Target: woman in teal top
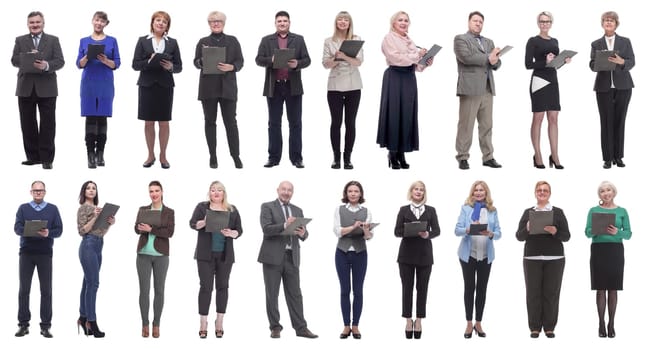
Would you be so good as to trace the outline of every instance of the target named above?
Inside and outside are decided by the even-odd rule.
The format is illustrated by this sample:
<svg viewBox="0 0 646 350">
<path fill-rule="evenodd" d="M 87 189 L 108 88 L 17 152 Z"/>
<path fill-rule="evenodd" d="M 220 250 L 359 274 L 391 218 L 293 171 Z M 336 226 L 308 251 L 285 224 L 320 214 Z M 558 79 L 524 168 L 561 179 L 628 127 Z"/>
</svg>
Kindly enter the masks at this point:
<svg viewBox="0 0 646 350">
<path fill-rule="evenodd" d="M 604 181 L 598 186 L 599 205 L 594 207 L 589 210 L 585 232 L 587 237 L 592 238 L 590 263 L 591 279 L 591 289 L 597 291 L 596 301 L 599 319 L 599 328 L 598 333 L 599 337 L 615 338 L 614 319 L 617 303 L 617 291 L 623 289 L 624 256 L 624 250 L 622 240 L 631 238 L 632 234 L 627 210 L 614 204 L 614 199 L 617 193 L 616 187 L 608 181 Z M 593 216 L 599 213 L 615 214 L 614 224 L 610 224 L 601 232 L 597 232 L 593 227 Z M 607 306 L 609 319 L 606 329 L 605 318 L 606 304 Z"/>
<path fill-rule="evenodd" d="M 149 330 L 150 282 L 152 277 L 154 281 L 153 318 L 152 336 L 157 339 L 160 335 L 160 320 L 164 302 L 164 293 L 165 281 L 169 263 L 169 238 L 173 236 L 174 230 L 174 211 L 163 204 L 163 189 L 160 181 L 151 181 L 149 185 L 149 193 L 151 204 L 140 206 L 134 228 L 135 232 L 139 235 L 136 264 L 140 287 L 139 302 L 142 321 L 142 337 L 149 337 Z M 155 219 L 155 215 L 149 215 L 154 211 L 160 211 L 159 217 Z"/>
</svg>

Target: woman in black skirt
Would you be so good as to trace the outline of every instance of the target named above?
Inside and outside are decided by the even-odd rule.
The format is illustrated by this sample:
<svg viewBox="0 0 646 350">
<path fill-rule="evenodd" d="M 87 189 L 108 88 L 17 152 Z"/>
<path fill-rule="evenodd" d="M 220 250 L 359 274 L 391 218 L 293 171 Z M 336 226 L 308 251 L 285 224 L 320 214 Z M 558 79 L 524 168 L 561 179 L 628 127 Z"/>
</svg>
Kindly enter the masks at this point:
<svg viewBox="0 0 646 350">
<path fill-rule="evenodd" d="M 596 302 L 599 318 L 599 328 L 598 333 L 599 337 L 615 337 L 614 319 L 617 303 L 617 291 L 623 289 L 624 256 L 624 249 L 622 240 L 631 238 L 632 234 L 628 214 L 625 208 L 617 206 L 614 202 L 617 191 L 616 187 L 608 181 L 604 181 L 598 186 L 599 205 L 594 207 L 589 210 L 585 232 L 587 237 L 592 238 L 590 263 L 591 283 L 591 289 L 596 291 Z M 596 222 L 604 216 L 610 218 L 611 224 L 599 228 Z M 606 329 L 605 318 L 606 304 L 607 306 L 609 319 Z"/>
<path fill-rule="evenodd" d="M 169 138 L 169 124 L 172 114 L 173 95 L 174 85 L 173 73 L 179 73 L 182 69 L 182 62 L 177 41 L 167 36 L 171 22 L 169 14 L 162 11 L 157 11 L 152 16 L 150 26 L 150 34 L 140 37 L 135 48 L 132 67 L 140 73 L 137 83 L 139 87 L 138 119 L 145 121 L 145 138 L 148 151 L 148 156 L 142 167 L 149 168 L 154 164 L 156 159 L 154 154 L 155 136 L 155 122 L 159 123 L 160 164 L 163 169 L 167 169 L 171 166 L 166 157 L 166 150 Z"/>
<path fill-rule="evenodd" d="M 389 153 L 389 166 L 393 169 L 408 169 L 409 165 L 406 161 L 404 153 L 419 150 L 417 85 L 415 71 L 421 72 L 433 63 L 433 58 L 428 59 L 423 65 L 419 62 L 426 53 L 426 49 L 419 48 L 408 35 L 409 17 L 406 12 L 400 11 L 392 15 L 390 32 L 383 38 L 382 49 L 389 67 L 384 71 L 382 87 L 377 140 L 379 145 L 388 149 Z"/>
</svg>

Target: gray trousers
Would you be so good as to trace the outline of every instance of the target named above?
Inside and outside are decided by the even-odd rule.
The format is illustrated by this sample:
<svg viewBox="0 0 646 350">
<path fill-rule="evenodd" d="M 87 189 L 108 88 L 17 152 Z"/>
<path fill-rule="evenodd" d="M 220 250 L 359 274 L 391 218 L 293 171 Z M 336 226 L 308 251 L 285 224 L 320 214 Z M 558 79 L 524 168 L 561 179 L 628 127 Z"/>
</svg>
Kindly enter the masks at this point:
<svg viewBox="0 0 646 350">
<path fill-rule="evenodd" d="M 136 264 L 139 281 L 140 294 L 139 295 L 139 301 L 142 323 L 143 326 L 149 326 L 150 290 L 151 274 L 153 278 L 154 295 L 153 302 L 153 326 L 159 326 L 164 302 L 164 296 L 165 282 L 169 264 L 169 256 L 156 256 L 141 254 L 137 254 Z"/>
</svg>

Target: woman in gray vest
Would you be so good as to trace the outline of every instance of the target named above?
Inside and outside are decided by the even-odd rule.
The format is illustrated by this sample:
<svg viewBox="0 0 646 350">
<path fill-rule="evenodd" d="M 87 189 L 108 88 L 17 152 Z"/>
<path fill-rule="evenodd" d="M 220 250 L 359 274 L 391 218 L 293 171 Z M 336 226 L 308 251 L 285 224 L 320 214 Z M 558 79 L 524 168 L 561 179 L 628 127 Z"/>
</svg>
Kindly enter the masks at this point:
<svg viewBox="0 0 646 350">
<path fill-rule="evenodd" d="M 373 235 L 370 229 L 375 226 L 370 224 L 372 220 L 371 212 L 362 205 L 365 201 L 363 194 L 363 186 L 357 181 L 350 181 L 344 186 L 342 200 L 343 204 L 334 210 L 334 223 L 333 232 L 339 237 L 335 257 L 335 263 L 341 289 L 340 300 L 344 326 L 340 339 L 346 339 L 351 335 L 356 339 L 362 338 L 358 326 L 363 304 L 363 285 L 367 267 L 367 259 L 366 240 L 371 239 Z M 353 292 L 353 300 L 351 309 L 350 296 L 351 288 Z M 350 316 L 352 310 L 352 321 Z"/>
</svg>

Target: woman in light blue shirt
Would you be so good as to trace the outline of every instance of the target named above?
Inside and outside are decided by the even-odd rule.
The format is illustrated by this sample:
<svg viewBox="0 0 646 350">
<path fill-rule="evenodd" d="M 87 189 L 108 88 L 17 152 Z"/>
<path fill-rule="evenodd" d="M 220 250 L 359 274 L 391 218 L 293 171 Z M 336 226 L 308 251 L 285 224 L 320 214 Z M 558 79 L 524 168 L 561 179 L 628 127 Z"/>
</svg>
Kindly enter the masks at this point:
<svg viewBox="0 0 646 350">
<path fill-rule="evenodd" d="M 486 291 L 492 263 L 495 257 L 493 240 L 501 238 L 501 234 L 497 212 L 492 200 L 488 185 L 480 180 L 473 183 L 465 203 L 462 207 L 455 230 L 456 236 L 462 237 L 458 250 L 458 254 L 463 274 L 464 284 L 464 300 L 467 324 L 464 334 L 464 338 L 471 338 L 474 330 L 479 337 L 485 337 L 486 333 L 482 329 L 481 323 L 486 297 Z M 474 293 L 475 297 L 476 320 L 475 325 L 473 323 Z M 486 225 L 487 228 L 472 226 L 477 224 Z M 476 229 L 480 230 L 477 232 L 471 232 Z"/>
</svg>

